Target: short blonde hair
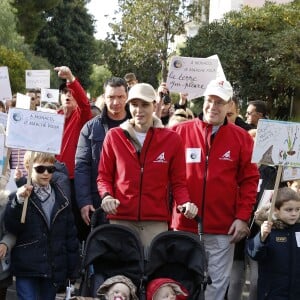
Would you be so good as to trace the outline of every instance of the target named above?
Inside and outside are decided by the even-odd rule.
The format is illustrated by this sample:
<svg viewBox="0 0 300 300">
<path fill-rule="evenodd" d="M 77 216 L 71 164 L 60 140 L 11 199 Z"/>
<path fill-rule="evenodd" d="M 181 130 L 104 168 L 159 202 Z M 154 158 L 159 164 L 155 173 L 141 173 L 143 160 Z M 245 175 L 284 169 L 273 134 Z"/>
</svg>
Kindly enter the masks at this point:
<svg viewBox="0 0 300 300">
<path fill-rule="evenodd" d="M 34 152 L 33 161 L 33 163 L 50 163 L 54 164 L 54 163 L 56 160 L 54 154 L 47 153 L 41 152 Z M 24 155 L 24 166 L 28 171 L 30 159 L 31 157 L 32 151 L 26 151 Z"/>
</svg>

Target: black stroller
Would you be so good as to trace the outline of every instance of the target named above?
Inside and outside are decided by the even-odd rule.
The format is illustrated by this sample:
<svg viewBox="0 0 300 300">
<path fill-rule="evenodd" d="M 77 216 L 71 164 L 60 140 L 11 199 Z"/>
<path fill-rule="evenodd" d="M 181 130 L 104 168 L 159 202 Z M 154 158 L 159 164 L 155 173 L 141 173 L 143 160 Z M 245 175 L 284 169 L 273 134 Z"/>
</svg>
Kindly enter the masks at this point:
<svg viewBox="0 0 300 300">
<path fill-rule="evenodd" d="M 188 299 L 193 300 L 204 300 L 204 292 L 208 279 L 206 271 L 207 269 L 207 264 L 204 247 L 200 237 L 192 233 L 180 231 L 168 231 L 160 234 L 154 238 L 146 254 L 138 236 L 134 231 L 127 227 L 121 225 L 111 224 L 106 224 L 95 227 L 88 236 L 82 262 L 83 268 L 83 279 L 81 283 L 80 295 L 87 297 L 95 297 L 98 287 L 108 278 L 112 276 L 121 274 L 131 279 L 136 286 L 138 292 L 137 296 L 142 300 L 146 300 L 146 285 L 150 280 L 161 277 L 169 277 L 183 284 L 187 289 L 190 295 Z"/>
<path fill-rule="evenodd" d="M 209 277 L 207 275 L 207 264 L 204 246 L 199 239 L 198 235 L 187 232 L 179 231 L 168 231 L 160 234 L 154 238 L 149 249 L 146 266 L 147 281 L 161 277 L 166 277 L 171 278 L 179 282 L 189 290 L 189 300 L 203 300 L 206 286 L 210 281 Z"/>
<path fill-rule="evenodd" d="M 121 274 L 131 279 L 138 289 L 138 295 L 139 299 L 144 299 L 145 290 L 144 289 L 144 251 L 139 238 L 134 231 L 127 227 L 121 225 L 111 224 L 99 225 L 93 230 L 92 230 L 87 239 L 84 254 L 82 261 L 83 271 L 83 278 L 80 289 L 80 295 L 87 297 L 96 297 L 96 293 L 99 287 L 107 278 Z"/>
</svg>

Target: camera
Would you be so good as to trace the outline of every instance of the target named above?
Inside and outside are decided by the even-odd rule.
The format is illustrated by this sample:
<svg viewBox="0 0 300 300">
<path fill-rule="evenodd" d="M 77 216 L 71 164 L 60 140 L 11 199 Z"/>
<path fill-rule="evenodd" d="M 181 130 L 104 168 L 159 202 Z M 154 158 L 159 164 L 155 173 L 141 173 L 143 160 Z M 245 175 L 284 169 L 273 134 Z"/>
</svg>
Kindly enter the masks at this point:
<svg viewBox="0 0 300 300">
<path fill-rule="evenodd" d="M 169 93 L 164 93 L 160 92 L 160 96 L 163 101 L 164 104 L 168 104 L 171 103 L 171 99 L 169 95 Z"/>
</svg>

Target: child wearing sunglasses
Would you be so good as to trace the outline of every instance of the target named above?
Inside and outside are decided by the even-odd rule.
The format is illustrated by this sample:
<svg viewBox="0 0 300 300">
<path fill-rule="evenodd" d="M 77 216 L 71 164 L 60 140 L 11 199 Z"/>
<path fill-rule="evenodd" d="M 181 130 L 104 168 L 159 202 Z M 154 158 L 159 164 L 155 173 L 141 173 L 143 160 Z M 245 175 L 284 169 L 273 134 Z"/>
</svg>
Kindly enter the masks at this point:
<svg viewBox="0 0 300 300">
<path fill-rule="evenodd" d="M 16 289 L 19 300 L 43 299 L 44 300 L 55 300 L 56 293 L 58 287 L 66 283 L 67 279 L 74 279 L 78 276 L 79 248 L 76 229 L 69 199 L 58 185 L 51 181 L 55 168 L 54 163 L 56 159 L 52 154 L 38 152 L 34 152 L 31 179 L 31 184 L 26 184 L 18 188 L 17 192 L 9 196 L 10 199 L 7 206 L 5 214 L 5 223 L 7 230 L 16 236 L 16 244 L 12 251 L 12 272 L 16 279 Z M 28 201 L 25 223 L 21 223 L 21 218 L 24 202 L 27 197 Z M 31 156 L 31 151 L 26 151 L 24 158 L 24 164 L 28 171 L 29 163 Z"/>
</svg>

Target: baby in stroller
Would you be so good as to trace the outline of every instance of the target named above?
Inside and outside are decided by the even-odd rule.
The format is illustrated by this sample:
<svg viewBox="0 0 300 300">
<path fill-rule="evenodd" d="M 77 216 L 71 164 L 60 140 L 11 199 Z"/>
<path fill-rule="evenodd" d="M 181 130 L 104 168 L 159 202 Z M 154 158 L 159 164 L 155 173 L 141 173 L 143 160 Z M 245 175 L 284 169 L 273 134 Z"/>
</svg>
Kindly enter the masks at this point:
<svg viewBox="0 0 300 300">
<path fill-rule="evenodd" d="M 147 300 L 183 300 L 187 299 L 188 293 L 186 289 L 183 285 L 176 281 L 170 278 L 158 278 L 149 282 L 147 286 Z"/>
<path fill-rule="evenodd" d="M 138 300 L 136 293 L 136 287 L 133 283 L 128 277 L 121 275 L 116 275 L 105 280 L 99 288 L 97 292 L 97 298 L 85 297 L 76 296 L 78 297 L 73 297 L 70 299 L 77 300 L 99 300 L 97 299 L 104 300 Z"/>
<path fill-rule="evenodd" d="M 136 287 L 133 283 L 128 277 L 121 275 L 117 275 L 107 279 L 99 288 L 97 292 L 97 298 L 83 297 L 78 296 L 70 299 L 77 300 L 94 300 L 98 299 L 103 300 L 138 300 L 136 293 Z M 170 278 L 158 278 L 153 280 L 148 284 L 147 289 L 147 300 L 183 300 L 187 299 L 188 291 L 178 282 Z"/>
</svg>

